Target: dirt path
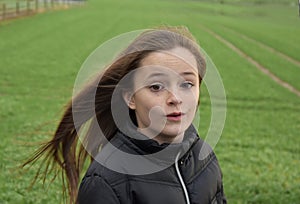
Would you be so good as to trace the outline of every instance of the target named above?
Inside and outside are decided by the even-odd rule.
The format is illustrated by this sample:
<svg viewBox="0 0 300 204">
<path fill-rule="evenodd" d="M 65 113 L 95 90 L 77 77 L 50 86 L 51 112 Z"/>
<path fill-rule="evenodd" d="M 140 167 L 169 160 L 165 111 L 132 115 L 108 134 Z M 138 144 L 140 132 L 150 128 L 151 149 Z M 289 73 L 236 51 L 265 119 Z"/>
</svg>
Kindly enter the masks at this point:
<svg viewBox="0 0 300 204">
<path fill-rule="evenodd" d="M 249 37 L 234 30 L 224 26 L 221 26 L 223 29 L 228 30 L 234 33 L 240 37 L 248 41 L 252 42 L 256 44 L 262 48 L 263 48 L 273 53 L 286 60 L 299 67 L 300 67 L 300 61 L 297 60 L 275 49 L 274 48 L 267 45 L 254 39 Z"/>
<path fill-rule="evenodd" d="M 275 75 L 268 69 L 256 61 L 241 50 L 231 43 L 223 38 L 222 37 L 206 27 L 202 25 L 199 25 L 200 28 L 209 33 L 213 36 L 218 40 L 223 43 L 227 46 L 232 50 L 245 59 L 261 71 L 268 76 L 273 80 L 280 85 L 284 87 L 295 94 L 300 97 L 300 91 L 288 83 L 284 81 Z"/>
</svg>

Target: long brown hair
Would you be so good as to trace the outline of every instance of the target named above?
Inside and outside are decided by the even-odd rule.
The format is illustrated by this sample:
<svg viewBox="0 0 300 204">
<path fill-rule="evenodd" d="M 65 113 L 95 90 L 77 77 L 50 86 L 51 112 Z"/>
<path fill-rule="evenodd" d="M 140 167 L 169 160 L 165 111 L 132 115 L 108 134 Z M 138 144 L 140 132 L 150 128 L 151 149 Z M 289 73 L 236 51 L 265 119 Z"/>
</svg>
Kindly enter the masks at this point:
<svg viewBox="0 0 300 204">
<path fill-rule="evenodd" d="M 83 89 L 67 104 L 66 109 L 52 139 L 40 147 L 35 153 L 35 155 L 22 165 L 25 166 L 42 158 L 45 169 L 42 176 L 46 178 L 48 173 L 54 171 L 56 176 L 60 172 L 62 172 L 62 178 L 67 180 L 67 185 L 63 182 L 64 191 L 68 190 L 69 200 L 70 204 L 76 202 L 79 180 L 84 164 L 88 157 L 93 158 L 100 150 L 103 145 L 112 138 L 117 130 L 117 127 L 114 121 L 111 109 L 111 103 L 112 95 L 117 85 L 124 76 L 131 71 L 139 67 L 141 60 L 145 58 L 149 53 L 162 50 L 170 50 L 176 47 L 182 47 L 187 49 L 195 56 L 201 81 L 205 73 L 206 66 L 205 61 L 195 40 L 186 27 L 165 27 L 157 29 L 148 30 L 139 35 L 112 63 L 89 84 Z M 36 177 L 43 173 L 39 167 Z M 86 123 L 89 123 L 88 128 L 83 130 Z M 134 121 L 134 113 L 130 112 L 131 115 Z M 100 134 L 98 127 L 101 129 Z"/>
</svg>

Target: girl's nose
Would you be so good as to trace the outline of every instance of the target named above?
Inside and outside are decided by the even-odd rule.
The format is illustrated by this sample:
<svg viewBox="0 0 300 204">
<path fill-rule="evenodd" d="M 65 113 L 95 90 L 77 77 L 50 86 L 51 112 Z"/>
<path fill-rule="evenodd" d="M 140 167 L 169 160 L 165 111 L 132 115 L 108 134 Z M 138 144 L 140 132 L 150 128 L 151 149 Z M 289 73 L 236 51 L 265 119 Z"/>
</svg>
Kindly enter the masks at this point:
<svg viewBox="0 0 300 204">
<path fill-rule="evenodd" d="M 179 98 L 179 94 L 174 92 L 175 91 L 168 91 L 168 95 L 167 102 L 168 105 L 177 105 L 182 103 L 182 100 L 180 96 Z"/>
</svg>

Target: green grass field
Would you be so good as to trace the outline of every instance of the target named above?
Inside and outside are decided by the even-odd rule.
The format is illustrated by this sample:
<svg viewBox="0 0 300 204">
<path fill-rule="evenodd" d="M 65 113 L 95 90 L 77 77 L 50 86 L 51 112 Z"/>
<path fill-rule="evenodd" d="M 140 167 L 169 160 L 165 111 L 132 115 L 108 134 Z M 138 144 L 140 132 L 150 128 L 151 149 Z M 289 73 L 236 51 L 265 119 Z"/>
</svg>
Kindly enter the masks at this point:
<svg viewBox="0 0 300 204">
<path fill-rule="evenodd" d="M 103 42 L 115 36 L 129 31 L 163 25 L 186 25 L 197 38 L 200 44 L 213 60 L 221 75 L 227 95 L 227 116 L 224 130 L 221 138 L 215 149 L 223 171 L 225 190 L 229 203 L 300 203 L 300 97 L 278 84 L 207 31 L 212 31 L 231 43 L 287 83 L 300 90 L 300 66 L 277 54 L 281 53 L 298 62 L 300 61 L 300 19 L 298 15 L 297 1 L 250 1 L 246 3 L 241 1 L 229 0 L 222 4 L 218 1 L 158 0 L 149 1 L 145 0 L 136 1 L 132 0 L 89 0 L 85 6 L 59 11 L 51 11 L 33 16 L 4 22 L 0 22 L 0 168 L 0 204 L 13 203 L 62 203 L 61 184 L 59 180 L 43 188 L 40 181 L 29 192 L 28 188 L 34 176 L 34 171 L 37 166 L 21 174 L 17 167 L 37 148 L 36 143 L 47 140 L 54 131 L 63 111 L 64 106 L 72 95 L 73 84 L 81 65 L 89 54 Z M 210 119 L 210 100 L 204 85 L 202 96 L 200 134 L 205 135 Z M 275 53 L 266 47 L 274 49 Z"/>
</svg>

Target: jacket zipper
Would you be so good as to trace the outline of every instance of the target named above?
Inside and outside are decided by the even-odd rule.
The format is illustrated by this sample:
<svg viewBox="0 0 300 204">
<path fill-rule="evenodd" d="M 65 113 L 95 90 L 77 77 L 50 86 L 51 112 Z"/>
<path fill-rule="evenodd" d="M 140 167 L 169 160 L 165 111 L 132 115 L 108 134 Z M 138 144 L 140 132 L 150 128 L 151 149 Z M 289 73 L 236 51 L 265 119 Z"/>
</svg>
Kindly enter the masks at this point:
<svg viewBox="0 0 300 204">
<path fill-rule="evenodd" d="M 190 203 L 188 192 L 186 186 L 184 182 L 181 174 L 179 168 L 179 160 L 178 160 L 181 153 L 182 152 L 179 152 L 176 157 L 175 160 L 175 169 L 180 182 L 183 190 L 184 192 L 184 194 L 186 201 L 187 204 L 191 204 Z M 181 161 L 181 164 L 183 164 L 183 161 Z"/>
</svg>

